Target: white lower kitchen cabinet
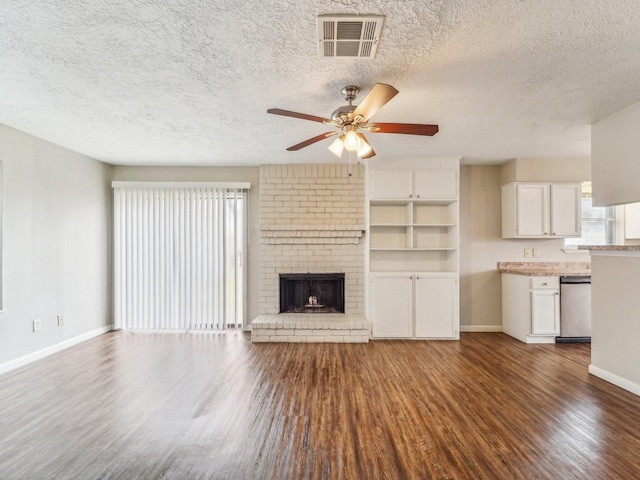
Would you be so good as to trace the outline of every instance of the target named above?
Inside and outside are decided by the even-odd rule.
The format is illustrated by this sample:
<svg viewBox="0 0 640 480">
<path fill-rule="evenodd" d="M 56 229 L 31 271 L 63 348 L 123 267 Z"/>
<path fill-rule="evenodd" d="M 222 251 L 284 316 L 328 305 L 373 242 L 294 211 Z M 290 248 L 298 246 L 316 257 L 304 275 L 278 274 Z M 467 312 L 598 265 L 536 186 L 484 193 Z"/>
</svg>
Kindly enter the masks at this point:
<svg viewBox="0 0 640 480">
<path fill-rule="evenodd" d="M 417 274 L 415 281 L 415 337 L 420 338 L 458 338 L 458 291 L 457 277 L 451 276 L 435 276 L 431 274 Z"/>
<path fill-rule="evenodd" d="M 531 290 L 531 312 L 532 324 L 531 331 L 532 335 L 552 335 L 554 338 L 560 334 L 559 321 L 559 290 L 557 289 L 543 289 Z"/>
<path fill-rule="evenodd" d="M 372 305 L 371 310 L 373 315 L 372 322 L 372 336 L 379 338 L 406 338 L 411 336 L 413 307 L 413 279 L 407 274 L 372 275 L 371 290 Z"/>
<path fill-rule="evenodd" d="M 560 335 L 559 276 L 531 276 L 506 273 L 502 273 L 502 314 L 503 332 L 508 334 L 526 343 L 555 343 L 555 338 Z"/>
<path fill-rule="evenodd" d="M 417 273 L 377 273 L 371 275 L 371 302 L 372 337 L 377 338 L 454 339 L 459 339 L 458 286 L 457 274 L 433 272 Z"/>
</svg>

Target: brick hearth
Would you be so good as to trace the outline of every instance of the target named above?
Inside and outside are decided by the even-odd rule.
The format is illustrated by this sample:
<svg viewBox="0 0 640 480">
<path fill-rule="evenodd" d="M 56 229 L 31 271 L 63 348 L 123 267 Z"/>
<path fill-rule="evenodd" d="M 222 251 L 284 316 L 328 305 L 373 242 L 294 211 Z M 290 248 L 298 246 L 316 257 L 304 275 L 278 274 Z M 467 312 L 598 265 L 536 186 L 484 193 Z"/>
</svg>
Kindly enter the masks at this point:
<svg viewBox="0 0 640 480">
<path fill-rule="evenodd" d="M 368 343 L 370 335 L 369 323 L 362 314 L 267 314 L 258 316 L 252 323 L 252 342 L 297 342 Z"/>
</svg>

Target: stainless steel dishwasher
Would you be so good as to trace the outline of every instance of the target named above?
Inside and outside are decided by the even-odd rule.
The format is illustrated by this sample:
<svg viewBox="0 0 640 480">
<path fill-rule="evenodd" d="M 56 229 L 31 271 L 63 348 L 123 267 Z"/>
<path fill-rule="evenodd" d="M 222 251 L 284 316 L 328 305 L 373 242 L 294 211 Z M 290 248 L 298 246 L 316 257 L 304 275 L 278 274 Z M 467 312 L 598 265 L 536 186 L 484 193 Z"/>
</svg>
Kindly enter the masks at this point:
<svg viewBox="0 0 640 480">
<path fill-rule="evenodd" d="M 591 276 L 560 276 L 560 336 L 556 338 L 556 343 L 590 343 L 591 339 Z"/>
</svg>

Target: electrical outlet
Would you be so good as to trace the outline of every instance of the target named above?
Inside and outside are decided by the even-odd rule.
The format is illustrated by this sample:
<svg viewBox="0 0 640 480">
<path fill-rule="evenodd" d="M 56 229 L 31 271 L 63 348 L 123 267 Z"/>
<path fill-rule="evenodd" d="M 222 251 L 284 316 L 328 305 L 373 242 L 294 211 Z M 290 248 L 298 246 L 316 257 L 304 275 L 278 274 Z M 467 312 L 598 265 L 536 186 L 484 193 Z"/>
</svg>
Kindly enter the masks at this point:
<svg viewBox="0 0 640 480">
<path fill-rule="evenodd" d="M 532 254 L 532 253 L 531 249 L 527 248 L 525 248 L 524 251 L 524 257 L 527 258 L 531 258 Z"/>
<path fill-rule="evenodd" d="M 535 258 L 539 258 L 539 250 L 535 248 L 534 248 L 532 252 L 533 252 L 533 257 Z"/>
<path fill-rule="evenodd" d="M 41 330 L 42 326 L 41 325 L 41 321 L 40 319 L 36 319 L 34 320 L 33 321 L 33 332 L 37 332 Z"/>
<path fill-rule="evenodd" d="M 62 315 L 58 315 L 57 318 L 57 322 L 58 326 L 63 326 L 64 324 L 64 316 Z"/>
</svg>

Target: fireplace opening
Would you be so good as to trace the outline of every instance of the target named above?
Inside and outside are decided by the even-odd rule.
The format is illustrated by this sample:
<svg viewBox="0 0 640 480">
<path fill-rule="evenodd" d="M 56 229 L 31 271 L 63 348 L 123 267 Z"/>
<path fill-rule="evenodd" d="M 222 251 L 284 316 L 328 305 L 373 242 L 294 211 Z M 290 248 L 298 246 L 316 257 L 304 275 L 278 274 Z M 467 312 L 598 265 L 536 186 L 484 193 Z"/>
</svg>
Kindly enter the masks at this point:
<svg viewBox="0 0 640 480">
<path fill-rule="evenodd" d="M 344 299 L 345 289 L 344 285 L 345 273 L 295 273 L 293 274 L 280 274 L 280 313 L 344 313 Z"/>
</svg>

